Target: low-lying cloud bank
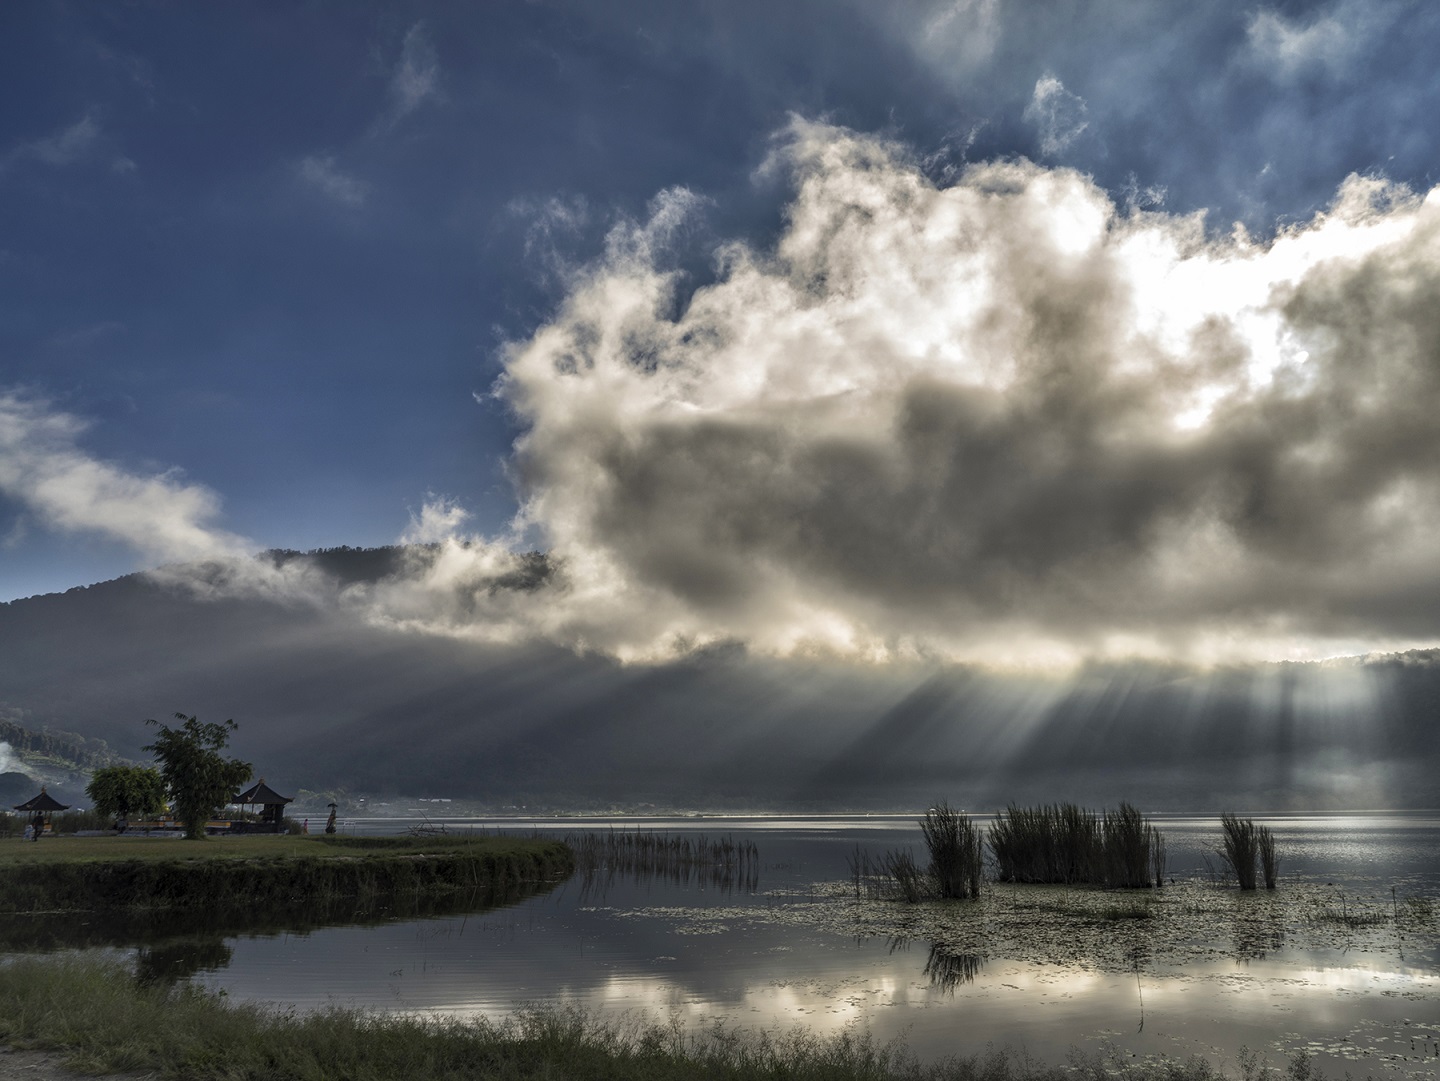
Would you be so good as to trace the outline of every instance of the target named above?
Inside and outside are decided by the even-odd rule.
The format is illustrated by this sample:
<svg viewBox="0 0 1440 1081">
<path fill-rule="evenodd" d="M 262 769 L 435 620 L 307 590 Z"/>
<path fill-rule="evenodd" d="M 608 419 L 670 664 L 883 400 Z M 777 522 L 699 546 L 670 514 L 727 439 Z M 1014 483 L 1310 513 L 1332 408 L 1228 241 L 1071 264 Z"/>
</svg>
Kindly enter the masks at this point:
<svg viewBox="0 0 1440 1081">
<path fill-rule="evenodd" d="M 220 499 L 206 487 L 184 480 L 176 471 L 145 474 L 97 459 L 82 448 L 79 440 L 87 426 L 82 419 L 59 410 L 42 398 L 12 390 L 0 392 L 0 493 L 24 507 L 45 527 L 68 532 L 89 532 L 123 542 L 149 558 L 167 561 L 236 558 L 254 549 L 247 541 L 217 528 Z"/>
<path fill-rule="evenodd" d="M 499 392 L 525 422 L 514 460 L 524 499 L 519 526 L 551 553 L 557 573 L 541 588 L 521 594 L 465 590 L 468 575 L 494 580 L 497 547 L 449 541 L 422 581 L 435 597 L 466 596 L 428 610 L 427 623 L 513 629 L 642 659 L 732 638 L 764 652 L 827 651 L 877 658 L 914 653 L 1024 662 L 1135 654 L 1199 659 L 1327 655 L 1434 640 L 1440 571 L 1431 555 L 1440 515 L 1440 190 L 1423 197 L 1373 178 L 1349 177 L 1328 210 L 1261 243 L 1238 230 L 1217 236 L 1199 217 L 1122 211 L 1083 174 L 1016 161 L 973 165 L 948 187 L 937 187 L 902 146 L 828 125 L 794 121 L 765 167 L 791 173 L 796 192 L 774 249 L 722 247 L 716 281 L 687 296 L 665 262 L 667 238 L 688 210 L 686 193 L 666 193 L 650 221 L 615 230 L 605 257 L 579 275 L 555 318 L 509 350 Z"/>
<path fill-rule="evenodd" d="M 762 168 L 792 177 L 794 196 L 774 247 L 722 246 L 714 280 L 691 293 L 674 266 L 672 243 L 704 203 L 684 190 L 657 196 L 650 220 L 614 229 L 603 257 L 575 275 L 553 319 L 508 348 L 498 393 L 524 427 L 512 461 L 522 505 L 509 538 L 467 537 L 463 512 L 443 502 L 425 508 L 407 539 L 422 542 L 407 573 L 341 595 L 366 619 L 409 629 L 498 640 L 541 639 L 636 660 L 657 659 L 737 640 L 756 652 L 1034 664 L 1131 655 L 1201 661 L 1300 658 L 1429 644 L 1440 634 L 1440 567 L 1432 555 L 1440 519 L 1440 197 L 1352 175 L 1327 210 L 1264 241 L 1190 217 L 1120 208 L 1084 174 L 1014 160 L 973 165 L 941 187 L 904 146 L 840 128 L 795 120 Z M 173 558 L 232 554 L 239 542 L 207 526 L 207 494 L 170 478 L 131 478 L 75 457 L 75 427 L 12 397 L 0 401 L 5 460 L 0 486 L 60 524 L 102 529 L 155 546 L 123 507 L 173 508 L 161 548 Z M 316 589 L 271 566 L 240 583 L 278 592 Z"/>
</svg>

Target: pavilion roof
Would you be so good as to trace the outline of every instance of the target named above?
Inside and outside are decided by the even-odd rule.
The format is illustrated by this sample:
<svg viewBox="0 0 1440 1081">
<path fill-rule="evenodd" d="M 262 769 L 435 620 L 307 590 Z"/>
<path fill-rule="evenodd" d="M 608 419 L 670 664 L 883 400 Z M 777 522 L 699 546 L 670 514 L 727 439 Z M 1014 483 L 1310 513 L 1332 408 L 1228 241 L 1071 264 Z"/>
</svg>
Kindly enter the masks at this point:
<svg viewBox="0 0 1440 1081">
<path fill-rule="evenodd" d="M 62 804 L 57 801 L 45 791 L 43 786 L 40 793 L 31 799 L 21 804 L 14 805 L 14 809 L 18 811 L 62 811 L 68 809 L 69 805 Z"/>
<path fill-rule="evenodd" d="M 266 785 L 262 777 L 255 785 L 233 798 L 229 803 L 237 805 L 255 804 L 269 806 L 286 804 L 293 802 L 293 798 L 282 796 Z"/>
</svg>

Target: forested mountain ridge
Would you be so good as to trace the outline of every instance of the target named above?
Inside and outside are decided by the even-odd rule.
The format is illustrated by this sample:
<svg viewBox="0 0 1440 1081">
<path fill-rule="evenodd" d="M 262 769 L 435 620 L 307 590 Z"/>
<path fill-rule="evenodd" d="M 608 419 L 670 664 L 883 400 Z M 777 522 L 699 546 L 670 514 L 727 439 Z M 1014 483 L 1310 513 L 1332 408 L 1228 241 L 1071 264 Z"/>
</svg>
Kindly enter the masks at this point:
<svg viewBox="0 0 1440 1081">
<path fill-rule="evenodd" d="M 72 770 L 92 770 L 125 761 L 112 750 L 104 739 L 88 738 L 79 734 L 46 728 L 36 731 L 21 724 L 22 715 L 20 710 L 0 708 L 0 742 L 8 746 L 12 755 L 25 760 L 49 762 Z"/>
<path fill-rule="evenodd" d="M 239 723 L 234 749 L 275 785 L 578 806 L 655 802 L 698 807 L 911 809 L 941 796 L 974 808 L 1014 798 L 1075 798 L 1102 804 L 1129 798 L 1154 808 L 1439 806 L 1440 652 L 1200 670 L 1171 664 L 1091 665 L 1060 680 L 933 664 L 869 666 L 751 656 L 738 646 L 710 649 L 667 664 L 629 666 L 538 642 L 503 646 L 370 626 L 341 608 L 247 596 L 202 596 L 161 578 L 133 575 L 92 586 L 0 605 L 0 707 L 25 711 L 24 727 L 77 733 L 129 758 L 145 759 L 146 719 L 182 712 Z M 265 554 L 262 558 L 314 569 L 344 589 L 406 573 L 407 549 L 340 549 Z M 498 588 L 528 589 L 550 571 L 537 555 L 522 578 Z"/>
</svg>

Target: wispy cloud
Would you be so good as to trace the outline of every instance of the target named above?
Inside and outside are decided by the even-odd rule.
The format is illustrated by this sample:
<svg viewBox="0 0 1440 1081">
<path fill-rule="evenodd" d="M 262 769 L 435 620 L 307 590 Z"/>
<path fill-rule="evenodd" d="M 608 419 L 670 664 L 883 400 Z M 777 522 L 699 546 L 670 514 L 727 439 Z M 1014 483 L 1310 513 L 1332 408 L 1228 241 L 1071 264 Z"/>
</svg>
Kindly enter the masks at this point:
<svg viewBox="0 0 1440 1081">
<path fill-rule="evenodd" d="M 999 0 L 944 0 L 936 4 L 922 4 L 914 25 L 913 38 L 915 49 L 935 62 L 967 69 L 976 69 L 991 60 L 1001 33 L 1002 24 Z"/>
<path fill-rule="evenodd" d="M 43 400 L 13 392 L 0 393 L 0 492 L 23 505 L 38 520 L 51 529 L 93 533 L 124 543 L 147 558 L 162 561 L 191 561 L 241 556 L 254 548 L 251 543 L 215 526 L 220 507 L 218 497 L 207 488 L 184 480 L 177 472 L 139 473 L 89 455 L 79 444 L 87 424 L 78 417 L 56 410 Z"/>
<path fill-rule="evenodd" d="M 67 329 L 53 334 L 46 341 L 51 347 L 67 350 L 84 350 L 113 339 L 125 333 L 126 325 L 122 322 L 114 320 L 107 320 L 85 326 Z"/>
<path fill-rule="evenodd" d="M 414 112 L 427 101 L 441 99 L 443 92 L 441 86 L 441 71 L 437 54 L 425 23 L 421 21 L 412 26 L 403 39 L 400 55 L 392 71 L 389 87 L 389 102 L 380 122 L 381 128 L 388 128 Z"/>
<path fill-rule="evenodd" d="M 1308 68 L 1319 68 L 1333 75 L 1344 73 L 1367 46 L 1374 33 L 1393 19 L 1374 5 L 1359 3 L 1340 3 L 1329 12 L 1306 19 L 1292 18 L 1273 10 L 1262 10 L 1253 14 L 1247 28 L 1248 43 L 1256 60 L 1279 77 L 1288 78 Z"/>
<path fill-rule="evenodd" d="M 105 162 L 115 172 L 132 172 L 136 167 L 132 160 L 115 151 L 111 140 L 103 134 L 100 124 L 92 114 L 88 113 L 77 121 L 46 136 L 14 146 L 0 161 L 0 166 L 9 166 L 28 159 L 56 168 L 92 162 Z"/>
<path fill-rule="evenodd" d="M 288 602 L 317 603 L 334 602 L 340 587 L 303 562 L 276 563 L 252 556 L 261 546 L 218 525 L 222 501 L 210 488 L 185 479 L 178 469 L 142 471 L 96 457 L 82 446 L 88 422 L 31 393 L 0 390 L 0 493 L 23 508 L 14 528 L 18 533 L 39 527 L 60 534 L 87 534 L 118 542 L 134 551 L 153 577 L 202 596 L 257 595 Z"/>
<path fill-rule="evenodd" d="M 99 125 L 92 116 L 87 115 L 72 125 L 51 135 L 27 144 L 20 151 L 47 164 L 58 166 L 68 165 L 83 160 L 91 154 L 96 147 L 100 134 Z"/>
<path fill-rule="evenodd" d="M 524 251 L 527 256 L 549 262 L 556 258 L 556 249 L 561 242 L 573 242 L 590 222 L 592 215 L 588 202 L 582 195 L 564 196 L 557 195 L 544 199 L 521 197 L 510 201 L 506 206 L 507 213 L 525 225 Z"/>
<path fill-rule="evenodd" d="M 347 207 L 358 208 L 364 204 L 370 192 L 370 184 L 343 172 L 338 168 L 332 155 L 311 155 L 300 161 L 297 171 L 300 180 L 327 197 Z"/>
<path fill-rule="evenodd" d="M 1048 157 L 1059 155 L 1088 128 L 1088 109 L 1083 99 L 1067 90 L 1059 79 L 1052 74 L 1046 74 L 1036 81 L 1032 97 L 1023 114 L 1023 119 L 1035 125 L 1039 133 L 1041 153 Z"/>
</svg>

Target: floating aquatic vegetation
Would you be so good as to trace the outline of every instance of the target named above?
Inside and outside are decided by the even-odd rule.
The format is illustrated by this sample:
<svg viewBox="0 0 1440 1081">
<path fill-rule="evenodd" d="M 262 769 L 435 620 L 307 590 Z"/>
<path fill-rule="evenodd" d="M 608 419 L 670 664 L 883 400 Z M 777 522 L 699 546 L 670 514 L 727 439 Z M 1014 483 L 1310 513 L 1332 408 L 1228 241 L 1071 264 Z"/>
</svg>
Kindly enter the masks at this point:
<svg viewBox="0 0 1440 1081">
<path fill-rule="evenodd" d="M 1395 918 L 1334 923 L 1322 917 L 1325 910 L 1339 905 L 1333 887 L 1302 881 L 1280 893 L 1239 892 L 1188 879 L 1162 891 L 1118 891 L 1050 885 L 987 884 L 976 903 L 957 904 L 935 901 L 906 904 L 856 892 L 852 882 L 815 883 L 802 897 L 786 893 L 770 905 L 642 909 L 628 915 L 664 918 L 683 928 L 718 922 L 733 927 L 781 924 L 816 928 L 847 937 L 943 943 L 948 953 L 990 960 L 1006 959 L 1049 965 L 1069 965 L 1110 972 L 1132 972 L 1137 955 L 1156 965 L 1179 965 L 1230 958 L 1243 961 L 1259 959 L 1287 947 L 1310 951 L 1387 952 L 1397 949 Z M 1399 926 L 1407 955 L 1440 952 L 1440 924 L 1412 922 L 1402 909 Z M 1351 915 L 1389 913 L 1388 905 L 1347 899 L 1346 909 Z"/>
</svg>

